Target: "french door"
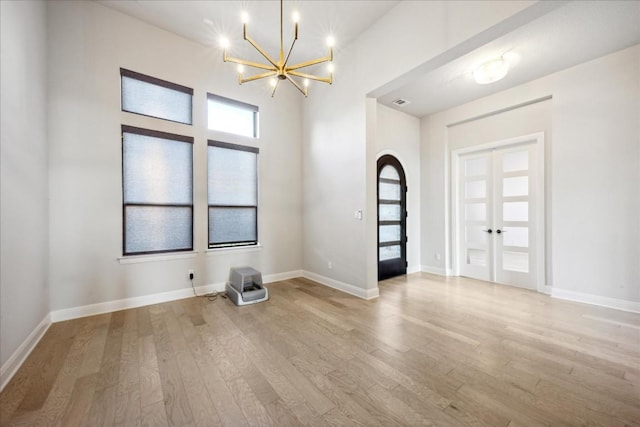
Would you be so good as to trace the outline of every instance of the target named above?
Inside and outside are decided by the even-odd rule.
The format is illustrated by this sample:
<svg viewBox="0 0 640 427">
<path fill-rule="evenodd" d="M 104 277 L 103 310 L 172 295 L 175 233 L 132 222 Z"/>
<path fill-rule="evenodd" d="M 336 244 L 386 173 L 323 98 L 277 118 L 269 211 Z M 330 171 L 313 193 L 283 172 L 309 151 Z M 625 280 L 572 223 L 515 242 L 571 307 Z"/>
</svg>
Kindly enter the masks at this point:
<svg viewBox="0 0 640 427">
<path fill-rule="evenodd" d="M 391 155 L 384 155 L 378 161 L 378 182 L 377 186 L 378 202 L 378 280 L 382 280 L 400 275 L 406 274 L 406 244 L 407 240 L 406 235 L 406 181 L 404 171 L 399 161 Z"/>
<path fill-rule="evenodd" d="M 537 205 L 542 202 L 542 196 L 539 192 L 537 151 L 535 141 L 512 145 L 461 155 L 458 164 L 458 261 L 459 273 L 464 276 L 533 289 L 537 288 L 540 258 L 538 249 L 540 213 Z"/>
</svg>

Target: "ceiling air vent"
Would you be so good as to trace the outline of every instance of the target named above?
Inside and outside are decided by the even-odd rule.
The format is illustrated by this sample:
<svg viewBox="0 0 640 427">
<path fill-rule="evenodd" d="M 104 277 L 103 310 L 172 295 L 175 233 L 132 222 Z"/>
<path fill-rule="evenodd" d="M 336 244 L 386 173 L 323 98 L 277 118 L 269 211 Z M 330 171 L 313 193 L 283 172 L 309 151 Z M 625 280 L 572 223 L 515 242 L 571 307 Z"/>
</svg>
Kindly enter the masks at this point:
<svg viewBox="0 0 640 427">
<path fill-rule="evenodd" d="M 392 104 L 398 106 L 404 106 L 410 103 L 411 102 L 405 99 L 399 98 L 393 101 L 392 100 Z"/>
</svg>

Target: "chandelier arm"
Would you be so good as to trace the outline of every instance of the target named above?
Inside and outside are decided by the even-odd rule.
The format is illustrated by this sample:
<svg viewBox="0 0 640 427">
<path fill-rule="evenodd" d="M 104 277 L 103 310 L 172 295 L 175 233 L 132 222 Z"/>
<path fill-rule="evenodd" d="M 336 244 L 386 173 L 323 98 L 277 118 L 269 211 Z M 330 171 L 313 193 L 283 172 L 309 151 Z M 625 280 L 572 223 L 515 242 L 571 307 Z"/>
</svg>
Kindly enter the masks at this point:
<svg viewBox="0 0 640 427">
<path fill-rule="evenodd" d="M 286 68 L 286 66 L 295 44 L 297 40 L 297 35 L 292 42 L 291 46 L 285 59 L 283 64 L 283 68 Z"/>
<path fill-rule="evenodd" d="M 245 40 L 247 40 L 263 57 L 277 69 L 278 67 L 277 63 L 254 41 L 251 37 L 245 34 Z"/>
<path fill-rule="evenodd" d="M 230 62 L 248 66 L 261 69 L 273 71 L 276 71 L 276 67 L 269 65 L 261 64 L 256 62 L 235 58 L 231 57 L 227 57 L 225 54 L 224 61 L 226 62 Z"/>
<path fill-rule="evenodd" d="M 287 74 L 298 77 L 302 78 L 306 78 L 308 79 L 326 83 L 331 84 L 332 84 L 332 73 L 330 73 L 329 77 L 319 77 L 311 74 L 303 73 L 296 71 L 288 71 Z"/>
<path fill-rule="evenodd" d="M 329 55 L 324 57 L 311 60 L 297 64 L 288 67 L 287 66 L 285 71 L 287 71 L 287 72 L 314 65 L 319 64 L 326 62 L 330 62 L 333 60 L 333 56 L 331 52 Z"/>
<path fill-rule="evenodd" d="M 281 55 L 280 59 L 282 62 L 283 46 L 283 0 L 280 0 L 280 57 Z M 274 92 L 275 94 L 275 89 Z"/>
<path fill-rule="evenodd" d="M 239 74 L 239 84 L 242 84 L 248 82 L 257 80 L 276 75 L 278 73 L 275 71 L 269 71 L 267 72 L 255 75 L 250 77 L 244 78 L 242 78 L 242 74 Z"/>
<path fill-rule="evenodd" d="M 277 79 L 272 91 L 271 95 L 272 99 L 274 96 L 280 81 L 281 80 Z"/>
<path fill-rule="evenodd" d="M 307 97 L 307 92 L 306 87 L 304 90 L 289 74 L 285 74 L 286 78 L 306 97 Z"/>
</svg>

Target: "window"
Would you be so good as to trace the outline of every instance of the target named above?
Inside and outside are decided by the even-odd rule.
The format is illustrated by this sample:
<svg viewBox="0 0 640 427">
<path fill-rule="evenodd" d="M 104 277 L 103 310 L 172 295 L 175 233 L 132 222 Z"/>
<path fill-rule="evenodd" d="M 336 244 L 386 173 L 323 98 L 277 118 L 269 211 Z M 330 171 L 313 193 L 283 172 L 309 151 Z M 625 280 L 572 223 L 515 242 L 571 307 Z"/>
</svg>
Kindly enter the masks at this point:
<svg viewBox="0 0 640 427">
<path fill-rule="evenodd" d="M 126 126 L 122 126 L 123 192 L 123 251 L 124 255 L 132 255 L 193 250 L 193 138 L 184 136 Z"/>
<path fill-rule="evenodd" d="M 128 112 L 144 115 L 186 124 L 192 124 L 192 107 L 193 89 L 121 68 L 121 94 L 122 110 Z"/>
<path fill-rule="evenodd" d="M 214 141 L 208 141 L 208 194 L 209 248 L 253 245 L 257 245 L 257 156 L 260 151 L 256 148 Z"/>
<path fill-rule="evenodd" d="M 250 137 L 258 138 L 258 107 L 253 105 L 212 94 L 208 94 L 208 129 Z"/>
</svg>

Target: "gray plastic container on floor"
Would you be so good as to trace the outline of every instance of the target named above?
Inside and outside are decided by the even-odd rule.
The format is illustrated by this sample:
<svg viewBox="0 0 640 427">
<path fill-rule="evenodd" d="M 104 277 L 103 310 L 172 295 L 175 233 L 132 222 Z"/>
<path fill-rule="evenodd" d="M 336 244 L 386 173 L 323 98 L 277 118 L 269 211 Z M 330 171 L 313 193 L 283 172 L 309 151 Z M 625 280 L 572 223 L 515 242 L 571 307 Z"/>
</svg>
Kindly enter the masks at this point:
<svg viewBox="0 0 640 427">
<path fill-rule="evenodd" d="M 230 269 L 229 280 L 226 284 L 226 290 L 227 296 L 234 304 L 238 306 L 262 302 L 268 300 L 268 290 L 263 286 L 262 281 L 261 273 L 250 267 L 239 267 Z"/>
</svg>

